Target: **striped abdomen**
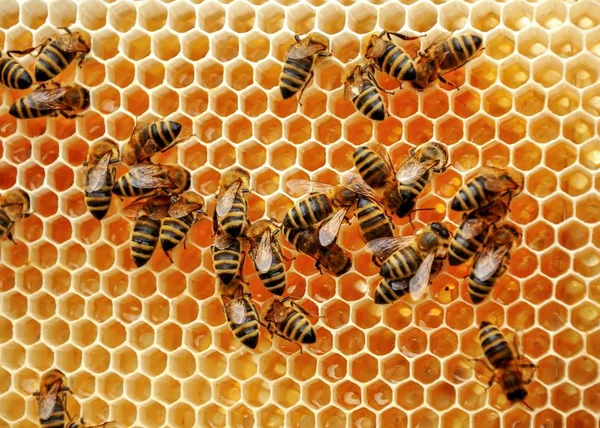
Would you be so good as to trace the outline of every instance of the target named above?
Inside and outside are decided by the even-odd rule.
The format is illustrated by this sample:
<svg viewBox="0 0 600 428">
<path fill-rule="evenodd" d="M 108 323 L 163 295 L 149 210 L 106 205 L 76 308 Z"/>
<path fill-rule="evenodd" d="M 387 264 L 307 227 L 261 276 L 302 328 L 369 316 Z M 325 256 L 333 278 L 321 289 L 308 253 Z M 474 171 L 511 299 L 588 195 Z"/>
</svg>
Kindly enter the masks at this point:
<svg viewBox="0 0 600 428">
<path fill-rule="evenodd" d="M 384 262 L 379 273 L 385 278 L 391 280 L 395 280 L 404 279 L 413 275 L 418 269 L 423 260 L 415 251 L 412 247 L 408 246 L 401 249 L 391 254 Z"/>
<path fill-rule="evenodd" d="M 439 52 L 443 52 L 443 58 L 438 67 L 443 70 L 453 70 L 463 65 L 477 53 L 481 47 L 482 43 L 482 39 L 476 36 L 467 34 L 459 36 L 452 37 L 444 42 L 442 46 L 438 50 Z"/>
<path fill-rule="evenodd" d="M 6 233 L 11 231 L 10 230 L 14 224 L 3 210 L 0 210 L 0 239 L 2 239 Z"/>
<path fill-rule="evenodd" d="M 368 80 L 365 80 L 363 84 L 361 92 L 357 96 L 352 99 L 353 103 L 358 111 L 371 120 L 383 121 L 387 115 L 386 108 L 383 101 L 383 98 L 375 85 Z"/>
<path fill-rule="evenodd" d="M 320 222 L 330 216 L 333 212 L 333 207 L 327 195 L 323 193 L 317 193 L 304 198 L 295 205 L 292 208 L 285 216 L 282 223 L 284 227 L 291 228 L 298 228 L 305 229 L 312 225 Z"/>
<path fill-rule="evenodd" d="M 50 109 L 40 109 L 32 108 L 25 104 L 25 100 L 26 100 L 35 95 L 31 94 L 23 98 L 17 100 L 10 108 L 9 113 L 13 116 L 22 119 L 30 119 L 48 116 L 54 114 L 56 110 Z"/>
<path fill-rule="evenodd" d="M 483 281 L 476 277 L 471 273 L 468 283 L 469 291 L 469 296 L 472 302 L 476 304 L 484 300 L 491 292 L 498 279 L 506 272 L 510 258 L 510 254 L 508 252 L 504 257 L 503 262 L 489 279 Z"/>
<path fill-rule="evenodd" d="M 131 184 L 131 177 L 135 177 L 137 175 L 137 171 L 133 170 L 126 173 L 119 177 L 115 183 L 112 189 L 113 193 L 119 196 L 126 197 L 130 197 L 141 196 L 156 190 L 155 188 L 150 188 L 144 189 L 136 187 Z"/>
<path fill-rule="evenodd" d="M 101 188 L 92 192 L 85 191 L 84 195 L 86 205 L 89 211 L 96 219 L 101 220 L 107 213 L 110 207 L 112 195 L 113 182 L 114 172 L 108 172 L 105 181 Z"/>
<path fill-rule="evenodd" d="M 390 304 L 398 300 L 405 295 L 409 293 L 409 284 L 408 280 L 400 280 L 395 283 L 393 289 L 391 282 L 384 278 L 377 287 L 375 291 L 374 298 L 374 302 L 377 304 Z"/>
<path fill-rule="evenodd" d="M 514 356 L 502 332 L 494 325 L 488 322 L 484 321 L 480 324 L 479 336 L 479 340 L 485 356 L 492 366 L 497 369 L 508 366 L 510 364 L 514 361 Z"/>
<path fill-rule="evenodd" d="M 391 222 L 381 208 L 375 203 L 359 195 L 356 212 L 354 213 L 358 220 L 359 230 L 363 239 L 367 243 L 375 239 L 390 237 L 393 237 L 393 230 Z"/>
<path fill-rule="evenodd" d="M 449 263 L 452 267 L 466 262 L 473 257 L 478 250 L 484 245 L 489 233 L 489 228 L 484 230 L 483 232 L 478 235 L 468 239 L 464 237 L 462 227 L 455 232 L 453 239 L 450 241 L 449 254 Z"/>
<path fill-rule="evenodd" d="M 416 79 L 416 70 L 414 64 L 409 55 L 405 53 L 403 49 L 390 42 L 386 42 L 386 47 L 384 53 L 375 59 L 378 66 L 383 72 L 399 80 L 408 81 Z"/>
<path fill-rule="evenodd" d="M 64 428 L 66 421 L 64 403 L 63 398 L 65 393 L 60 394 L 56 401 L 53 411 L 49 418 L 44 420 L 40 418 L 40 426 L 43 428 Z"/>
<path fill-rule="evenodd" d="M 414 207 L 416 200 L 430 181 L 432 174 L 431 170 L 429 170 L 413 183 L 407 185 L 401 184 L 398 185 L 398 191 L 403 202 L 397 213 L 399 217 L 402 217 L 409 214 Z"/>
<path fill-rule="evenodd" d="M 233 205 L 228 213 L 218 219 L 220 229 L 232 237 L 237 238 L 242 234 L 247 222 L 247 203 L 243 195 L 243 193 L 238 191 L 235 197 Z"/>
<path fill-rule="evenodd" d="M 33 82 L 30 74 L 25 67 L 15 60 L 11 58 L 2 58 L 0 61 L 0 84 L 12 89 L 22 90 L 30 87 Z"/>
<path fill-rule="evenodd" d="M 471 180 L 459 190 L 453 199 L 451 205 L 452 209 L 456 211 L 468 211 L 473 210 L 487 204 L 489 201 L 495 194 L 487 191 L 485 183 L 487 177 L 483 176 L 478 176 Z"/>
<path fill-rule="evenodd" d="M 280 75 L 279 85 L 282 96 L 282 98 L 286 99 L 291 97 L 299 91 L 308 81 L 311 73 L 314 62 L 314 58 L 310 55 L 309 57 L 296 59 L 286 58 L 282 71 Z"/>
<path fill-rule="evenodd" d="M 252 303 L 246 298 L 244 298 L 245 318 L 241 324 L 234 323 L 228 318 L 229 325 L 235 337 L 239 339 L 242 344 L 249 348 L 253 349 L 257 346 L 259 338 L 259 319 L 258 312 Z"/>
<path fill-rule="evenodd" d="M 194 220 L 194 216 L 190 213 L 185 216 L 180 218 L 166 217 L 163 219 L 160 231 L 160 238 L 161 246 L 164 251 L 169 251 L 173 249 L 182 242 L 193 224 Z"/>
<path fill-rule="evenodd" d="M 261 272 L 257 270 L 259 278 L 267 290 L 276 295 L 280 296 L 284 294 L 286 283 L 286 278 L 285 267 L 282 255 L 279 249 L 276 245 L 272 245 L 272 259 L 271 266 L 267 272 Z"/>
<path fill-rule="evenodd" d="M 242 254 L 241 253 L 241 243 L 239 239 L 235 239 L 227 249 L 220 249 L 215 246 L 212 247 L 212 253 L 214 269 L 219 279 L 226 285 L 230 284 L 239 272 Z"/>
<path fill-rule="evenodd" d="M 316 342 L 316 334 L 310 322 L 306 316 L 294 308 L 289 308 L 286 319 L 280 322 L 276 323 L 276 328 L 281 335 L 292 341 L 305 344 L 311 344 Z"/>
<path fill-rule="evenodd" d="M 176 139 L 180 132 L 182 127 L 179 123 L 173 121 L 164 120 L 152 123 L 149 125 L 144 127 L 140 132 L 139 141 L 145 142 L 152 139 L 158 146 L 160 151 L 163 151 L 169 147 Z"/>
<path fill-rule="evenodd" d="M 68 52 L 61 50 L 58 46 L 57 41 L 53 41 L 42 50 L 35 65 L 35 78 L 37 82 L 43 82 L 51 80 L 64 70 L 73 60 L 76 56 L 78 52 Z"/>
<path fill-rule="evenodd" d="M 160 228 L 160 222 L 152 219 L 144 214 L 135 221 L 133 232 L 131 239 L 131 255 L 136 266 L 140 267 L 146 264 L 152 255 L 156 248 L 158 240 Z"/>
<path fill-rule="evenodd" d="M 376 153 L 368 148 L 363 146 L 356 149 L 353 155 L 354 163 L 359 173 L 365 182 L 372 188 L 378 188 L 383 186 L 388 178 L 392 173 L 385 161 Z"/>
</svg>

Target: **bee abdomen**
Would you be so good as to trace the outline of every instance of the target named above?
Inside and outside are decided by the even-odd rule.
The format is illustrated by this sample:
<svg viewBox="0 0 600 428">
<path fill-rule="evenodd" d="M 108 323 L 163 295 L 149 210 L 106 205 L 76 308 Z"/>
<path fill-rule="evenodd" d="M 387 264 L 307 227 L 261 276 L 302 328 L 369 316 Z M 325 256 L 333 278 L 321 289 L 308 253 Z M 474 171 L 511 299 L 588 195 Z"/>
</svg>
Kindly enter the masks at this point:
<svg viewBox="0 0 600 428">
<path fill-rule="evenodd" d="M 252 349 L 255 349 L 258 343 L 259 335 L 259 328 L 258 317 L 253 307 L 247 302 L 245 302 L 246 310 L 246 314 L 244 322 L 241 324 L 237 324 L 231 321 L 230 322 L 230 327 L 235 337 L 239 339 L 242 344 Z"/>
<path fill-rule="evenodd" d="M 331 215 L 333 209 L 327 196 L 323 194 L 315 194 L 301 200 L 287 213 L 283 220 L 283 226 L 291 228 L 306 228 L 323 220 Z"/>
<path fill-rule="evenodd" d="M 386 115 L 386 111 L 382 96 L 375 87 L 365 82 L 364 88 L 357 97 L 352 100 L 357 110 L 369 119 L 381 121 L 385 119 Z"/>
<path fill-rule="evenodd" d="M 306 344 L 311 344 L 316 342 L 316 334 L 308 318 L 298 311 L 294 309 L 289 312 L 287 319 L 277 324 L 278 329 L 282 335 L 293 341 Z"/>
<path fill-rule="evenodd" d="M 87 207 L 89 211 L 96 219 L 101 220 L 105 216 L 108 211 L 110 207 L 112 196 L 111 187 L 107 186 L 93 192 L 85 192 L 85 202 Z"/>
<path fill-rule="evenodd" d="M 462 235 L 462 231 L 459 229 L 450 244 L 448 256 L 450 265 L 455 266 L 466 262 L 483 246 L 489 233 L 487 230 L 472 238 L 466 240 Z"/>
<path fill-rule="evenodd" d="M 37 82 L 44 82 L 52 79 L 53 78 L 66 68 L 75 57 L 76 53 L 63 51 L 57 47 L 56 42 L 52 42 L 45 48 L 43 50 L 35 64 L 35 77 Z"/>
<path fill-rule="evenodd" d="M 65 414 L 65 410 L 63 404 L 62 397 L 59 396 L 56 402 L 53 410 L 50 416 L 46 419 L 40 419 L 40 423 L 41 427 L 46 428 L 63 428 L 66 421 Z"/>
<path fill-rule="evenodd" d="M 476 277 L 473 273 L 470 275 L 468 284 L 469 288 L 469 296 L 473 303 L 477 304 L 484 300 L 491 292 L 498 279 L 504 274 L 507 269 L 507 265 L 503 263 L 492 276 L 488 279 L 484 281 Z"/>
<path fill-rule="evenodd" d="M 12 222 L 6 213 L 2 210 L 0 210 L 0 239 L 2 239 L 6 233 L 11 227 L 12 226 Z"/>
<path fill-rule="evenodd" d="M 513 361 L 514 357 L 512 352 L 503 334 L 497 327 L 490 323 L 485 321 L 480 324 L 479 340 L 484 353 L 490 364 L 496 368 L 502 367 Z"/>
<path fill-rule="evenodd" d="M 422 260 L 411 247 L 406 247 L 399 251 L 397 251 L 385 260 L 380 271 L 381 276 L 390 280 L 397 280 L 404 279 L 412 275 L 418 268 Z"/>
<path fill-rule="evenodd" d="M 274 260 L 272 264 L 270 269 L 266 272 L 259 272 L 258 275 L 259 278 L 267 290 L 274 294 L 279 296 L 283 295 L 285 290 L 286 280 L 285 267 L 281 260 L 277 261 Z"/>
<path fill-rule="evenodd" d="M 52 113 L 52 110 L 44 109 L 40 109 L 32 108 L 25 104 L 24 99 L 19 99 L 11 106 L 9 110 L 9 114 L 15 117 L 22 119 L 26 119 L 37 118 L 41 117 L 46 116 Z"/>
<path fill-rule="evenodd" d="M 486 193 L 484 179 L 483 177 L 477 177 L 470 181 L 460 189 L 453 199 L 451 205 L 453 210 L 458 211 L 468 211 L 473 210 L 485 204 L 488 198 Z"/>
<path fill-rule="evenodd" d="M 402 281 L 407 287 L 398 287 L 395 291 L 392 287 L 391 282 L 384 278 L 375 290 L 374 301 L 377 304 L 390 304 L 398 300 L 403 296 L 409 293 L 408 282 L 403 280 Z"/>
<path fill-rule="evenodd" d="M 159 222 L 145 215 L 138 218 L 135 222 L 131 242 L 131 252 L 133 260 L 136 266 L 140 267 L 146 264 L 155 250 L 158 241 L 160 226 Z"/>
<path fill-rule="evenodd" d="M 164 251 L 169 251 L 171 250 L 181 243 L 189 231 L 193 220 L 193 216 L 189 214 L 181 218 L 176 218 L 168 217 L 163 219 L 160 231 L 160 237 L 161 245 Z"/>
<path fill-rule="evenodd" d="M 235 238 L 240 236 L 246 224 L 246 218 L 247 206 L 245 201 L 242 196 L 238 193 L 235 198 L 234 204 L 229 212 L 224 216 L 219 218 L 219 224 L 224 232 Z"/>
<path fill-rule="evenodd" d="M 358 219 L 359 229 L 363 237 L 364 241 L 369 242 L 375 239 L 389 237 L 393 237 L 393 231 L 391 225 L 383 211 L 374 203 L 363 197 L 359 197 L 358 205 L 355 214 Z"/>
<path fill-rule="evenodd" d="M 25 67 L 12 58 L 4 58 L 0 60 L 0 83 L 12 89 L 16 89 L 21 90 L 29 88 L 33 82 L 30 74 Z"/>
<path fill-rule="evenodd" d="M 353 161 L 359 173 L 365 182 L 371 187 L 376 188 L 383 186 L 390 172 L 387 166 L 379 157 L 379 156 L 366 147 L 358 147 L 353 154 Z"/>
<path fill-rule="evenodd" d="M 152 189 L 147 190 L 138 188 L 132 185 L 130 181 L 129 173 L 126 173 L 117 180 L 114 185 L 112 191 L 115 195 L 126 197 L 140 196 L 146 193 L 149 193 Z"/>
<path fill-rule="evenodd" d="M 145 142 L 151 139 L 157 144 L 160 150 L 166 149 L 178 136 L 182 128 L 180 123 L 173 121 L 164 120 L 152 123 L 141 131 L 141 136 L 140 140 Z"/>
<path fill-rule="evenodd" d="M 382 71 L 398 80 L 402 80 L 406 81 L 415 80 L 416 76 L 416 70 L 412 61 L 408 55 L 399 47 L 390 42 L 386 43 L 386 49 L 383 55 L 378 58 L 378 64 L 382 70 Z"/>
<path fill-rule="evenodd" d="M 237 241 L 235 246 L 225 249 L 215 249 L 213 256 L 213 263 L 215 271 L 218 277 L 224 284 L 228 285 L 237 276 L 240 266 L 241 258 L 239 241 Z"/>
<path fill-rule="evenodd" d="M 283 98 L 286 99 L 291 97 L 298 92 L 307 81 L 313 64 L 313 57 L 306 57 L 308 58 L 294 59 L 287 58 L 284 65 L 280 78 L 279 86 Z"/>
</svg>

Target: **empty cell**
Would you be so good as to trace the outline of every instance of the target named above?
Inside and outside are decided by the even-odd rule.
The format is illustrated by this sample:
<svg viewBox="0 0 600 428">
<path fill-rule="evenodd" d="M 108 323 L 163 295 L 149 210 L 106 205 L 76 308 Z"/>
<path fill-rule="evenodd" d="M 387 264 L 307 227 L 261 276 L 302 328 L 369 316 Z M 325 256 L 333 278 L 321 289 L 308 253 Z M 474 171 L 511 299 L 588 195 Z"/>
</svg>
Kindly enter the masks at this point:
<svg viewBox="0 0 600 428">
<path fill-rule="evenodd" d="M 483 109 L 491 115 L 496 117 L 501 116 L 509 112 L 513 106 L 512 99 L 512 95 L 507 91 L 501 88 L 493 88 L 495 89 L 488 90 L 485 95 L 483 101 Z"/>
<path fill-rule="evenodd" d="M 520 53 L 528 58 L 533 59 L 542 55 L 548 50 L 549 38 L 548 32 L 534 26 L 524 31 L 518 35 L 517 45 L 519 53 Z"/>
<path fill-rule="evenodd" d="M 365 337 L 363 332 L 359 330 L 354 327 L 349 327 L 341 331 L 337 336 L 337 342 L 336 347 L 343 353 L 347 355 L 351 355 L 359 352 L 364 349 L 365 343 Z"/>
<path fill-rule="evenodd" d="M 563 412 L 567 412 L 573 408 L 578 406 L 581 400 L 581 393 L 575 385 L 568 383 L 563 383 L 552 389 L 551 403 L 558 409 Z"/>
<path fill-rule="evenodd" d="M 20 343 L 27 345 L 31 345 L 39 341 L 41 337 L 41 327 L 40 323 L 30 317 L 26 317 L 14 323 L 14 327 L 9 321 L 4 318 L 3 317 L 1 335 L 2 333 L 2 343 L 7 342 L 12 336 L 14 334 L 15 339 Z"/>
<path fill-rule="evenodd" d="M 245 2 L 240 0 L 230 4 L 227 10 L 227 18 L 228 26 L 233 29 L 237 33 L 244 33 L 249 31 L 253 28 L 255 19 L 255 8 Z"/>
<path fill-rule="evenodd" d="M 110 353 L 104 348 L 98 345 L 92 347 L 85 350 L 83 358 L 85 368 L 90 371 L 97 374 L 106 372 L 110 364 Z"/>
<path fill-rule="evenodd" d="M 500 21 L 500 5 L 493 2 L 480 2 L 474 6 L 471 12 L 471 25 L 478 30 L 485 32 L 490 31 L 498 25 Z"/>
<path fill-rule="evenodd" d="M 58 346 L 63 344 L 69 340 L 69 331 L 68 326 L 65 322 L 58 318 L 55 318 L 45 321 L 42 327 L 42 337 L 46 343 L 50 344 L 54 346 Z"/>
<path fill-rule="evenodd" d="M 120 376 L 111 373 L 101 377 L 98 380 L 98 391 L 103 398 L 110 401 L 114 400 L 122 396 L 123 392 L 123 380 Z"/>
<path fill-rule="evenodd" d="M 200 60 L 206 56 L 209 50 L 209 40 L 207 36 L 199 32 L 195 31 L 191 31 L 182 38 L 182 52 L 184 56 L 190 60 L 195 61 Z"/>
<path fill-rule="evenodd" d="M 481 102 L 480 97 L 478 93 L 474 91 L 465 90 L 465 91 L 456 92 L 453 94 L 452 107 L 453 112 L 459 116 L 463 118 L 467 118 L 473 115 L 479 111 Z"/>
<path fill-rule="evenodd" d="M 202 4 L 198 9 L 198 24 L 202 30 L 211 33 L 219 30 L 225 25 L 225 9 L 215 1 L 210 1 Z"/>
<path fill-rule="evenodd" d="M 514 52 L 515 44 L 514 35 L 510 32 L 504 29 L 500 29 L 493 31 L 488 35 L 485 48 L 488 55 L 497 60 L 504 59 Z"/>
<path fill-rule="evenodd" d="M 192 64 L 182 59 L 177 59 L 169 63 L 167 69 L 167 83 L 171 86 L 175 88 L 183 88 L 188 86 L 192 84 L 194 80 L 194 68 Z"/>
<path fill-rule="evenodd" d="M 583 36 L 581 32 L 574 27 L 567 25 L 563 25 L 560 29 L 551 35 L 550 42 L 550 49 L 557 55 L 563 58 L 568 58 L 576 55 L 583 50 Z"/>
<path fill-rule="evenodd" d="M 215 59 L 223 63 L 233 59 L 238 56 L 239 46 L 239 40 L 237 36 L 231 33 L 225 32 L 221 32 L 216 34 L 211 41 L 211 51 Z"/>
<path fill-rule="evenodd" d="M 167 19 L 167 8 L 157 1 L 151 0 L 141 4 L 138 10 L 138 24 L 145 29 L 152 32 L 163 28 Z"/>
<path fill-rule="evenodd" d="M 320 30 L 328 34 L 335 34 L 340 32 L 344 28 L 346 21 L 346 12 L 340 5 L 333 3 L 328 3 L 319 8 L 317 12 L 317 25 Z"/>
<path fill-rule="evenodd" d="M 567 15 L 567 8 L 565 4 L 559 1 L 553 0 L 540 5 L 536 9 L 535 18 L 538 23 L 549 30 L 560 28 L 566 19 Z"/>
<path fill-rule="evenodd" d="M 279 78 L 282 68 L 282 66 L 277 62 L 270 59 L 266 59 L 259 62 L 255 67 L 251 67 L 254 69 L 254 80 L 257 84 L 266 89 L 270 89 L 279 85 Z M 251 84 L 252 74 L 245 74 L 240 76 L 231 74 L 238 82 L 242 83 L 245 87 Z M 250 67 L 250 65 L 246 66 Z"/>
<path fill-rule="evenodd" d="M 164 353 L 157 349 L 152 348 L 139 356 L 142 370 L 151 377 L 155 377 L 163 373 L 166 367 L 167 363 L 167 357 Z"/>
<path fill-rule="evenodd" d="M 353 33 L 341 33 L 333 36 L 331 43 L 331 50 L 334 57 L 338 59 L 343 63 L 347 63 L 357 58 L 360 54 L 360 41 Z"/>
<path fill-rule="evenodd" d="M 315 25 L 315 8 L 303 2 L 299 2 L 298 4 L 288 7 L 286 11 L 287 13 L 287 25 L 292 32 L 296 34 L 306 34 L 313 30 Z"/>
<path fill-rule="evenodd" d="M 597 68 L 600 64 L 595 58 L 589 55 L 583 55 L 571 60 L 567 63 L 565 80 L 571 84 L 578 88 L 584 88 L 597 82 L 598 78 L 598 73 Z"/>
<path fill-rule="evenodd" d="M 416 3 L 408 8 L 407 17 L 407 24 L 410 29 L 418 33 L 423 33 L 429 31 L 435 25 L 438 20 L 438 14 L 437 9 L 432 3 Z"/>
<path fill-rule="evenodd" d="M 145 425 L 143 426 L 156 427 L 160 426 L 165 422 L 166 414 L 166 410 L 164 406 L 155 401 L 149 401 L 140 406 L 139 413 L 139 420 Z"/>
<path fill-rule="evenodd" d="M 463 128 L 464 126 L 463 122 L 459 119 L 453 116 L 446 115 L 444 118 L 440 118 L 436 125 L 436 137 L 439 141 L 448 145 L 452 144 L 457 142 L 463 138 L 464 132 Z"/>
<path fill-rule="evenodd" d="M 437 118 L 443 115 L 448 112 L 449 106 L 448 96 L 445 92 L 440 90 L 436 90 L 426 94 L 423 100 L 422 111 L 425 115 L 431 118 Z"/>
<path fill-rule="evenodd" d="M 469 14 L 469 10 L 466 4 L 459 1 L 454 1 L 444 4 L 440 7 L 439 22 L 442 27 L 450 32 L 462 29 L 466 27 Z"/>
<path fill-rule="evenodd" d="M 150 54 L 151 48 L 151 40 L 148 34 L 140 30 L 134 30 L 126 33 L 121 40 L 122 51 L 126 56 L 135 61 L 145 58 Z"/>
<path fill-rule="evenodd" d="M 509 28 L 515 31 L 519 31 L 528 27 L 533 22 L 534 7 L 526 2 L 519 0 L 506 3 L 503 8 L 503 23 Z"/>
<path fill-rule="evenodd" d="M 285 16 L 285 11 L 278 5 L 267 2 L 257 10 L 257 24 L 260 29 L 266 33 L 271 34 L 275 33 L 283 27 Z"/>
<path fill-rule="evenodd" d="M 300 386 L 295 382 L 290 379 L 282 379 L 275 382 L 273 386 L 273 398 L 276 403 L 284 408 L 288 408 L 293 406 L 299 401 L 300 397 Z"/>
<path fill-rule="evenodd" d="M 251 117 L 256 117 L 265 112 L 268 104 L 267 95 L 264 91 L 258 88 L 254 87 L 247 90 L 240 94 L 240 98 L 241 110 L 247 115 Z"/>
<path fill-rule="evenodd" d="M 500 72 L 500 79 L 504 85 L 514 89 L 518 88 L 525 84 L 529 80 L 530 74 L 530 65 L 526 62 L 517 57 L 517 60 L 503 62 Z M 496 75 L 494 75 L 495 80 Z M 494 82 L 490 82 L 490 84 Z"/>
<path fill-rule="evenodd" d="M 416 145 L 425 143 L 429 141 L 433 136 L 433 122 L 426 118 L 422 116 L 416 116 L 415 118 L 411 118 L 409 122 L 406 124 L 405 135 L 406 140 L 411 143 Z"/>
<path fill-rule="evenodd" d="M 409 381 L 399 386 L 396 390 L 396 399 L 399 406 L 407 410 L 412 410 L 422 405 L 424 401 L 424 389 L 420 384 L 413 381 Z"/>
</svg>

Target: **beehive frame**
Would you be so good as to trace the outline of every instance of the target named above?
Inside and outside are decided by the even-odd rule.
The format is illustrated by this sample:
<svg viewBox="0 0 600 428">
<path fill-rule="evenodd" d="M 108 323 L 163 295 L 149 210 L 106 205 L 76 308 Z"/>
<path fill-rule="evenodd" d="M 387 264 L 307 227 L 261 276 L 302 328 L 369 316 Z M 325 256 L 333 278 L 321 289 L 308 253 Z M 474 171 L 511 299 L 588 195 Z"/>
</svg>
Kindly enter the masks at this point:
<svg viewBox="0 0 600 428">
<path fill-rule="evenodd" d="M 2 241 L 0 265 L 0 427 L 37 427 L 36 404 L 31 395 L 44 371 L 54 366 L 66 372 L 75 396 L 70 405 L 92 424 L 114 419 L 124 426 L 309 427 L 476 426 L 597 427 L 600 413 L 600 196 L 600 149 L 598 114 L 600 110 L 600 3 L 593 0 L 567 1 L 311 1 L 3 0 L 0 4 L 0 47 L 22 50 L 58 33 L 57 27 L 72 26 L 90 36 L 93 49 L 81 69 L 71 66 L 58 80 L 75 80 L 92 90 L 92 107 L 82 118 L 16 121 L 7 110 L 20 93 L 3 88 L 0 115 L 0 193 L 17 185 L 31 193 L 35 214 L 16 225 L 16 245 Z M 104 135 L 124 144 L 138 116 L 174 118 L 194 137 L 155 161 L 182 164 L 193 173 L 193 189 L 208 197 L 216 191 L 220 172 L 236 163 L 252 171 L 250 218 L 281 217 L 294 201 L 285 191 L 285 181 L 296 176 L 335 183 L 339 173 L 351 169 L 353 148 L 369 141 L 383 142 L 398 163 L 412 146 L 434 139 L 448 145 L 452 168 L 434 179 L 418 206 L 437 209 L 418 212 L 416 225 L 436 220 L 457 224 L 461 217 L 445 207 L 463 181 L 478 165 L 513 166 L 526 174 L 525 192 L 514 200 L 509 218 L 524 230 L 522 246 L 515 252 L 509 273 L 499 283 L 490 300 L 476 307 L 466 299 L 465 267 L 448 269 L 434 280 L 427 298 L 417 304 L 402 301 L 387 307 L 373 305 L 372 292 L 378 277 L 354 224 L 344 227 L 339 243 L 354 254 L 354 270 L 338 279 L 319 275 L 308 257 L 300 255 L 289 265 L 289 293 L 303 297 L 303 306 L 324 316 L 316 325 L 319 341 L 300 354 L 295 346 L 263 334 L 256 353 L 242 348 L 225 326 L 210 258 L 210 221 L 202 221 L 191 233 L 186 246 L 175 251 L 173 266 L 159 250 L 145 269 L 134 269 L 129 250 L 130 223 L 120 215 L 117 200 L 101 224 L 86 212 L 82 192 L 82 166 L 89 144 Z M 414 34 L 470 31 L 484 37 L 485 54 L 449 77 L 461 90 L 436 84 L 419 94 L 407 85 L 388 98 L 391 117 L 377 125 L 360 116 L 344 98 L 340 79 L 344 64 L 358 58 L 370 33 L 381 28 Z M 480 355 L 475 326 L 484 318 L 522 335 L 524 355 L 539 365 L 528 401 L 535 411 L 509 405 L 497 385 L 485 392 L 486 375 L 475 370 L 469 359 Z M 330 39 L 333 56 L 321 62 L 300 108 L 295 99 L 283 101 L 276 86 L 284 54 L 294 35 L 312 31 L 322 33 Z M 270 297 L 246 264 L 251 293 L 262 306 Z M 382 86 L 393 90 L 397 84 L 382 76 Z"/>
</svg>

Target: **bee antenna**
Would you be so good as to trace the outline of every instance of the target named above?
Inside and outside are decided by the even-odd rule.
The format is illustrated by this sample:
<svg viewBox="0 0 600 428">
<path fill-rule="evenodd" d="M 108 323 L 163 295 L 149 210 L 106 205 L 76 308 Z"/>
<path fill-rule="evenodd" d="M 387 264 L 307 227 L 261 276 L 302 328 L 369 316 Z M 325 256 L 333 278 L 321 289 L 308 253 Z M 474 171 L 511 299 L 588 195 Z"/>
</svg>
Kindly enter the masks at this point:
<svg viewBox="0 0 600 428">
<path fill-rule="evenodd" d="M 534 411 L 534 410 L 527 402 L 523 401 L 521 403 L 528 409 L 532 411 Z"/>
</svg>

